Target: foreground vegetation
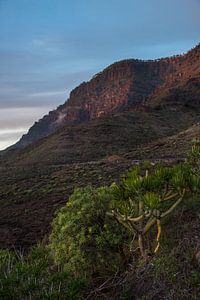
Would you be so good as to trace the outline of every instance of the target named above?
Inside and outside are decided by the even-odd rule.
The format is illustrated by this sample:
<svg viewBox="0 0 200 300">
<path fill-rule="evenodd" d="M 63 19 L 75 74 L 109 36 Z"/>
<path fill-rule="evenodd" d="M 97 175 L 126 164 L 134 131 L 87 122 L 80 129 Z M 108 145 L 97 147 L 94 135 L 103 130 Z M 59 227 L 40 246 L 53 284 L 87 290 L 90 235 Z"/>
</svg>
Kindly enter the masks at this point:
<svg viewBox="0 0 200 300">
<path fill-rule="evenodd" d="M 159 299 L 197 299 L 200 294 L 200 278 L 198 252 L 200 257 L 200 233 L 199 223 L 200 203 L 199 199 L 200 181 L 200 145 L 198 141 L 188 156 L 187 161 L 171 168 L 159 166 L 153 166 L 147 162 L 140 168 L 138 167 L 124 174 L 121 181 L 110 186 L 98 188 L 88 187 L 76 189 L 63 208 L 59 210 L 52 224 L 52 232 L 47 245 L 39 245 L 32 248 L 28 254 L 23 255 L 18 252 L 0 251 L 0 299 L 92 299 L 106 297 L 110 299 Z"/>
<path fill-rule="evenodd" d="M 47 247 L 40 245 L 33 248 L 26 256 L 19 252 L 10 252 L 6 250 L 0 250 L 0 299 L 53 299 L 80 299 L 80 292 L 84 290 L 86 283 L 84 279 L 76 279 L 71 277 L 69 273 L 60 268 L 55 267 L 51 259 L 51 257 Z"/>
</svg>

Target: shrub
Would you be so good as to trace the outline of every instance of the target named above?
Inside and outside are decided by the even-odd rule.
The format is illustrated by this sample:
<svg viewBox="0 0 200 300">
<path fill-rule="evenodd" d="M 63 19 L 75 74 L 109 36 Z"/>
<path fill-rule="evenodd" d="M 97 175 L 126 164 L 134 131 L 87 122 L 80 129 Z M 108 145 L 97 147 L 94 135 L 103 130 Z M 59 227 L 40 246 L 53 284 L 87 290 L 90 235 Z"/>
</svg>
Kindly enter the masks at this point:
<svg viewBox="0 0 200 300">
<path fill-rule="evenodd" d="M 111 197 L 111 190 L 107 187 L 96 188 L 88 187 L 80 189 L 76 189 L 64 207 L 60 209 L 52 224 L 52 232 L 50 238 L 50 248 L 56 263 L 65 267 L 65 270 L 72 272 L 75 277 L 83 276 L 88 277 L 95 274 L 105 276 L 113 272 L 116 272 L 123 260 L 123 247 L 124 241 L 127 236 L 124 229 L 115 221 L 108 217 L 106 213 L 107 212 Z"/>
<path fill-rule="evenodd" d="M 188 162 L 169 168 L 157 166 L 151 170 L 149 164 L 145 163 L 145 171 L 138 167 L 126 173 L 124 177 L 119 184 L 113 184 L 113 206 L 110 215 L 112 216 L 130 232 L 132 233 L 133 237 L 137 237 L 138 245 L 142 257 L 146 260 L 148 257 L 147 253 L 156 253 L 159 249 L 160 245 L 161 227 L 161 221 L 173 212 L 186 196 L 192 192 L 198 192 L 200 189 L 200 177 L 196 173 L 196 169 L 194 166 L 194 162 L 200 150 L 195 148 L 192 149 L 196 151 L 192 158 L 193 163 L 192 165 Z M 157 229 L 157 233 L 154 245 L 149 238 L 149 234 L 156 225 Z"/>
</svg>

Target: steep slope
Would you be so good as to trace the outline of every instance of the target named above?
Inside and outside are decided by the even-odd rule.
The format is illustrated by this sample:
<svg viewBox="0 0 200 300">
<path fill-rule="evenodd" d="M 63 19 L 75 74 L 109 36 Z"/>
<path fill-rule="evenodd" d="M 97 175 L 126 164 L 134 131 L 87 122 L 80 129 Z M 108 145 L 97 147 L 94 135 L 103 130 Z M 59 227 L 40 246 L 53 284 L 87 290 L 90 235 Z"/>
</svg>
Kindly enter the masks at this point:
<svg viewBox="0 0 200 300">
<path fill-rule="evenodd" d="M 74 125 L 65 125 L 53 134 L 34 143 L 19 151 L 7 155 L 9 164 L 18 165 L 37 165 L 41 166 L 48 165 L 63 165 L 76 162 L 84 162 L 98 160 L 114 154 L 120 155 L 126 152 L 131 151 L 137 147 L 150 143 L 160 138 L 172 135 L 189 127 L 200 119 L 200 113 L 188 108 L 186 111 L 178 109 L 174 110 L 168 109 L 156 111 L 129 111 L 115 114 L 111 116 L 92 120 L 86 123 Z M 179 122 L 176 121 L 180 118 Z"/>
<path fill-rule="evenodd" d="M 185 158 L 187 154 L 191 147 L 193 141 L 200 138 L 200 123 L 198 122 L 189 128 L 171 136 L 159 139 L 149 144 L 140 146 L 136 149 L 124 155 L 128 159 L 134 157 L 137 159 L 155 159 L 153 158 L 160 159 L 181 159 Z"/>
<path fill-rule="evenodd" d="M 156 88 L 151 95 L 148 96 L 145 100 L 145 105 L 149 107 L 159 108 L 161 106 L 165 106 L 169 104 L 170 106 L 175 105 L 182 105 L 199 109 L 200 99 L 200 45 L 191 50 L 186 54 L 181 56 L 177 56 L 169 60 L 174 66 L 173 71 L 167 76 L 165 82 Z"/>
<path fill-rule="evenodd" d="M 114 112 L 122 111 L 128 108 L 142 109 L 144 101 L 147 106 L 152 106 L 155 99 L 159 99 L 171 89 L 175 89 L 172 93 L 176 99 L 176 92 L 177 88 L 181 89 L 181 86 L 190 84 L 192 79 L 196 79 L 199 85 L 200 67 L 200 46 L 196 47 L 185 55 L 162 59 L 153 61 L 127 60 L 115 63 L 96 75 L 88 82 L 84 82 L 72 91 L 69 98 L 66 102 L 37 122 L 32 126 L 27 134 L 22 137 L 20 141 L 10 148 L 21 148 L 33 142 L 54 132 L 60 127 L 66 124 L 75 124 L 108 115 Z"/>
<path fill-rule="evenodd" d="M 150 107 L 157 110 L 159 109 L 168 107 L 176 109 L 176 108 L 181 106 L 187 108 L 185 109 L 190 108 L 195 110 L 198 111 L 200 110 L 200 76 L 196 76 L 198 77 L 193 77 L 182 82 L 167 89 L 163 89 L 162 93 L 159 93 L 152 98 L 147 100 L 145 104 L 148 108 Z"/>
</svg>

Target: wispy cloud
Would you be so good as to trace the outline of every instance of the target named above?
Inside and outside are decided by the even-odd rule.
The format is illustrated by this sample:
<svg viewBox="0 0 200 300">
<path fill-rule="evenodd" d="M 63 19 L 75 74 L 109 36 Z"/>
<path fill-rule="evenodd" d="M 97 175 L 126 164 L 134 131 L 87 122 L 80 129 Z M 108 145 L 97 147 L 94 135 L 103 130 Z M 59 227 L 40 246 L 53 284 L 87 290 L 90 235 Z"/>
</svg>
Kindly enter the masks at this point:
<svg viewBox="0 0 200 300">
<path fill-rule="evenodd" d="M 44 47 L 46 44 L 44 40 L 40 39 L 33 39 L 32 41 L 32 45 L 38 47 Z"/>
<path fill-rule="evenodd" d="M 2 150 L 9 146 L 9 145 L 13 144 L 20 139 L 21 136 L 26 132 L 26 128 L 20 128 L 22 129 L 5 130 L 0 130 L 0 149 Z"/>
<path fill-rule="evenodd" d="M 8 131 L 6 132 L 14 131 L 12 130 L 17 131 L 25 128 L 28 129 L 36 120 L 40 119 L 43 115 L 48 113 L 48 112 L 54 108 L 53 106 L 49 106 L 43 107 L 37 106 L 39 107 L 29 107 L 13 108 L 9 108 L 1 109 L 0 112 L 0 131 L 3 132 Z"/>
<path fill-rule="evenodd" d="M 10 134 L 20 133 L 20 134 L 26 131 L 26 127 L 22 128 L 19 128 L 15 129 L 17 128 L 9 129 L 0 130 L 0 136 L 3 137 L 5 135 L 6 136 Z"/>
<path fill-rule="evenodd" d="M 17 142 L 22 135 L 26 133 L 29 127 L 33 125 L 36 120 L 40 119 L 43 115 L 48 113 L 49 110 L 53 109 L 53 107 L 49 106 L 45 107 L 38 107 L 32 108 L 34 107 L 13 108 L 9 108 L 1 109 L 0 112 L 0 149 L 2 149 L 16 142 Z"/>
<path fill-rule="evenodd" d="M 58 47 L 59 44 L 53 43 L 55 42 L 51 39 L 43 38 L 36 38 L 32 40 L 31 45 L 36 48 L 34 49 L 37 50 L 46 52 L 50 52 L 48 53 L 55 55 L 61 54 L 61 48 Z"/>
<path fill-rule="evenodd" d="M 41 92 L 30 94 L 29 97 L 45 97 L 56 96 L 61 95 L 63 96 L 63 100 L 66 95 L 66 91 L 43 91 L 45 92 Z"/>
</svg>

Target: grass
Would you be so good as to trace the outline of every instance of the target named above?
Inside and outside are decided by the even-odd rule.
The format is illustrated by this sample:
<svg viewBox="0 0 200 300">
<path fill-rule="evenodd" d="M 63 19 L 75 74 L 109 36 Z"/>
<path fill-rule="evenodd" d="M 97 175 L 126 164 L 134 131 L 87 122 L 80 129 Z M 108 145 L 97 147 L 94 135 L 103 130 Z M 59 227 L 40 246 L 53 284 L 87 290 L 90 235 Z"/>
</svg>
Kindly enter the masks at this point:
<svg viewBox="0 0 200 300">
<path fill-rule="evenodd" d="M 47 248 L 41 245 L 32 248 L 32 249 L 26 256 L 19 252 L 13 252 L 5 250 L 0 250 L 0 299 L 8 300 L 25 299 L 65 299 L 73 300 L 78 299 L 82 299 L 81 292 L 82 294 L 87 283 L 82 279 L 73 279 L 68 273 L 61 269 L 56 269 L 51 260 L 49 252 Z"/>
<path fill-rule="evenodd" d="M 178 265 L 177 259 L 173 255 L 167 254 L 166 255 L 162 255 L 162 256 L 156 259 L 155 259 L 153 263 L 155 272 L 157 279 L 159 279 L 163 277 L 165 277 L 165 280 L 169 282 L 170 283 L 175 283 L 177 279 L 179 270 Z"/>
</svg>

